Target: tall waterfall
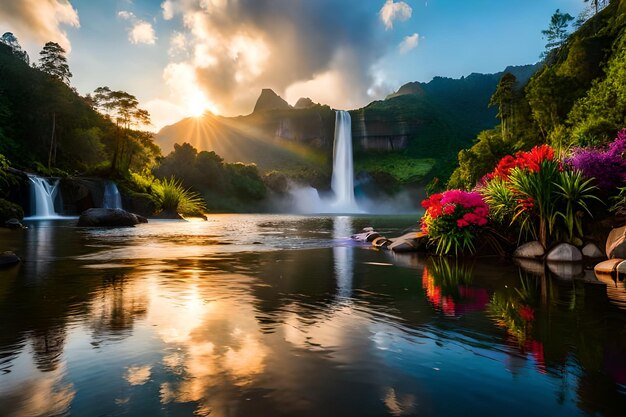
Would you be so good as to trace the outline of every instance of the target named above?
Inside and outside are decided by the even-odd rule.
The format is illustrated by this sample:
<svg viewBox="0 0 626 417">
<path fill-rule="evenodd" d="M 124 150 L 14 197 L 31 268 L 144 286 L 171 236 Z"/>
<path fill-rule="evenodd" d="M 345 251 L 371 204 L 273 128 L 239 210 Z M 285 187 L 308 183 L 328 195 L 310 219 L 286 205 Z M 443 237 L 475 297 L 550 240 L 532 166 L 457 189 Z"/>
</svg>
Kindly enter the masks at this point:
<svg viewBox="0 0 626 417">
<path fill-rule="evenodd" d="M 103 208 L 108 208 L 119 209 L 123 208 L 122 205 L 121 196 L 115 182 L 111 181 L 106 181 L 104 187 Z"/>
<path fill-rule="evenodd" d="M 54 179 L 51 184 L 47 179 L 33 175 L 27 175 L 32 185 L 31 191 L 32 199 L 32 217 L 37 218 L 56 218 L 60 217 L 58 213 L 55 212 L 54 201 L 58 193 L 59 179 Z"/>
<path fill-rule="evenodd" d="M 337 110 L 336 116 L 333 157 L 333 170 L 332 174 L 331 187 L 335 195 L 335 200 L 333 207 L 336 212 L 342 212 L 346 213 L 359 211 L 358 207 L 355 200 L 354 189 L 353 155 L 352 148 L 352 139 L 351 118 L 349 112 Z"/>
</svg>

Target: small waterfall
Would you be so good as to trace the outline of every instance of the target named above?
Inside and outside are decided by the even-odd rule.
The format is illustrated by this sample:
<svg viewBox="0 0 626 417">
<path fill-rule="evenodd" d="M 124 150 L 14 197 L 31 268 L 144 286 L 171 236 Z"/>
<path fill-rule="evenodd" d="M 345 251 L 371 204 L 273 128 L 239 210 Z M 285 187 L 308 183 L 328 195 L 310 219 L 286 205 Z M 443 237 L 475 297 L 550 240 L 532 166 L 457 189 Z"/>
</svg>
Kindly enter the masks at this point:
<svg viewBox="0 0 626 417">
<path fill-rule="evenodd" d="M 359 210 L 355 200 L 354 189 L 353 155 L 352 148 L 352 139 L 351 118 L 349 112 L 345 111 L 336 111 L 336 118 L 333 157 L 333 170 L 332 174 L 331 187 L 335 195 L 335 201 L 332 205 L 336 212 L 342 212 L 347 213 L 360 211 Z"/>
<path fill-rule="evenodd" d="M 111 181 L 106 181 L 104 187 L 103 208 L 122 209 L 122 205 L 121 196 L 115 182 Z"/>
<path fill-rule="evenodd" d="M 48 179 L 32 175 L 27 175 L 32 185 L 31 189 L 32 201 L 32 214 L 31 218 L 57 218 L 61 216 L 55 211 L 54 202 L 57 196 L 58 192 L 59 179 L 53 179 L 51 184 Z"/>
</svg>

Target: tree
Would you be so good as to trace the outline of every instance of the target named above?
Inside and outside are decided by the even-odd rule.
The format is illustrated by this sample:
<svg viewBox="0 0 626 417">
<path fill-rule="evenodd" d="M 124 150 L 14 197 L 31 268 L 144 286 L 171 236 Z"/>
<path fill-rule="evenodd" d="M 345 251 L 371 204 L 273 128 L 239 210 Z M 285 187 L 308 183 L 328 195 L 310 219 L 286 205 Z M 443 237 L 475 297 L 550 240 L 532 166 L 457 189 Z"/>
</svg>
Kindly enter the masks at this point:
<svg viewBox="0 0 626 417">
<path fill-rule="evenodd" d="M 47 42 L 40 53 L 39 66 L 40 70 L 61 81 L 69 85 L 69 80 L 72 76 L 65 55 L 66 51 L 58 44 L 54 42 Z"/>
<path fill-rule="evenodd" d="M 596 15 L 599 11 L 601 9 L 606 6 L 607 2 L 606 0 L 584 0 L 585 3 L 591 2 L 591 3 L 595 9 L 595 13 Z"/>
<path fill-rule="evenodd" d="M 506 141 L 509 136 L 510 132 L 509 126 L 513 117 L 513 107 L 515 95 L 515 88 L 517 84 L 517 79 L 512 73 L 508 72 L 502 76 L 496 90 L 490 100 L 489 107 L 498 106 L 498 111 L 497 116 L 501 121 L 502 139 Z"/>
<path fill-rule="evenodd" d="M 547 42 L 545 46 L 546 50 L 542 53 L 541 57 L 544 58 L 552 51 L 561 47 L 569 37 L 569 28 L 570 24 L 574 19 L 574 17 L 567 13 L 561 13 L 559 9 L 557 9 L 551 18 L 550 24 L 547 29 L 542 31 L 543 36 L 546 38 Z"/>
<path fill-rule="evenodd" d="M 130 164 L 135 153 L 134 149 L 140 145 L 141 140 L 135 140 L 136 135 L 132 135 L 132 128 L 151 124 L 149 113 L 145 110 L 139 108 L 139 102 L 135 96 L 124 91 L 115 91 L 106 86 L 104 87 L 98 87 L 90 97 L 96 108 L 100 109 L 105 115 L 115 121 L 118 130 L 116 138 L 111 166 L 113 170 L 122 169 L 127 169 Z"/>
<path fill-rule="evenodd" d="M 29 64 L 30 60 L 27 52 L 23 50 L 17 39 L 12 32 L 5 32 L 0 38 L 0 42 L 3 43 L 11 48 L 13 52 L 13 54 L 17 56 L 26 63 Z"/>
</svg>

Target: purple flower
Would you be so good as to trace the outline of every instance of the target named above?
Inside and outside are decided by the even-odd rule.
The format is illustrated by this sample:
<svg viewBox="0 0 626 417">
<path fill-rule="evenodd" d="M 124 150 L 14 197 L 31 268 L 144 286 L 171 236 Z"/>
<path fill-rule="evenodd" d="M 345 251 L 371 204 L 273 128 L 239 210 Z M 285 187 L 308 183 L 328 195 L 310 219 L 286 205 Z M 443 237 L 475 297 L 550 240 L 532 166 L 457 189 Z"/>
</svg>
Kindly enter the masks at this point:
<svg viewBox="0 0 626 417">
<path fill-rule="evenodd" d="M 604 190 L 609 190 L 623 185 L 626 180 L 626 161 L 622 156 L 626 150 L 626 128 L 617 134 L 617 138 L 605 149 L 597 148 L 577 148 L 573 150 L 571 158 L 567 162 L 570 166 L 581 171 L 585 176 L 595 178 L 598 187 Z"/>
</svg>

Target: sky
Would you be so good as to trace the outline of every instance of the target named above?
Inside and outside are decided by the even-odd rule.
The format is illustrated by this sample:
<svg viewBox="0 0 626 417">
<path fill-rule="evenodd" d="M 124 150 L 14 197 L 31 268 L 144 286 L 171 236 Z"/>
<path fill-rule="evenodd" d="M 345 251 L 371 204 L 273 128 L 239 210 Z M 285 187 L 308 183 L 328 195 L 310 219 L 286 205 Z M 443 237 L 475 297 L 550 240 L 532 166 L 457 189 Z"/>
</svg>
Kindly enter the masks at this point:
<svg viewBox="0 0 626 417">
<path fill-rule="evenodd" d="M 586 5 L 582 0 L 224 0 L 1 0 L 0 5 L 0 32 L 12 31 L 34 61 L 46 41 L 56 41 L 65 48 L 72 73 L 71 85 L 84 95 L 101 86 L 127 91 L 139 98 L 140 106 L 150 112 L 153 124 L 149 128 L 155 131 L 184 117 L 200 115 L 205 111 L 227 116 L 250 114 L 262 88 L 271 88 L 293 105 L 301 96 L 340 109 L 354 109 L 385 96 L 406 82 L 415 81 L 428 82 L 434 75 L 457 78 L 474 72 L 491 73 L 502 71 L 506 66 L 536 63 L 544 45 L 540 31 L 547 27 L 552 13 L 558 8 L 576 17 Z"/>
</svg>

